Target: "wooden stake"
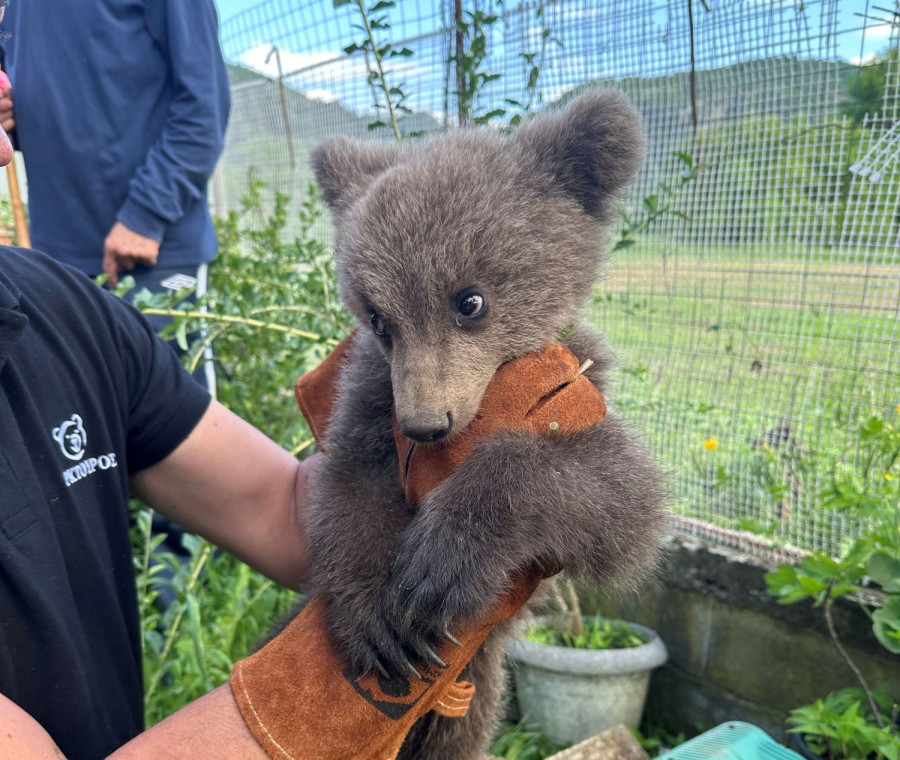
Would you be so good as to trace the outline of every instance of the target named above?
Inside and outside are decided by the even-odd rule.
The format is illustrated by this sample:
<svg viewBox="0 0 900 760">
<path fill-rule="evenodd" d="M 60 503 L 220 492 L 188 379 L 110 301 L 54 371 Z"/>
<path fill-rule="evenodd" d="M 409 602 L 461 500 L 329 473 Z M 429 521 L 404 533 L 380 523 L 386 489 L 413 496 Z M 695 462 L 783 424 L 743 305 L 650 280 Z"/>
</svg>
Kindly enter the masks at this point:
<svg viewBox="0 0 900 760">
<path fill-rule="evenodd" d="M 16 236 L 16 242 L 19 247 L 30 248 L 31 244 L 27 221 L 21 195 L 20 186 L 16 169 L 15 156 L 7 166 L 7 175 Z"/>
</svg>

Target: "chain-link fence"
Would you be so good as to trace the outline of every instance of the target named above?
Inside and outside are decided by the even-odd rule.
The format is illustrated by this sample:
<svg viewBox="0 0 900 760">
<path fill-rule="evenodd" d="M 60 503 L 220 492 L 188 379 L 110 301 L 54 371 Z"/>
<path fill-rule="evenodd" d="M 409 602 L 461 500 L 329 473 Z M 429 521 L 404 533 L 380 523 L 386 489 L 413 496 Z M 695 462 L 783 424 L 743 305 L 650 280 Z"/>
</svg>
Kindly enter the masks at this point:
<svg viewBox="0 0 900 760">
<path fill-rule="evenodd" d="M 872 414 L 900 423 L 900 216 L 898 40 L 900 9 L 856 0 L 565 0 L 513 3 L 404 0 L 382 11 L 389 27 L 376 30 L 376 39 L 404 52 L 387 60 L 388 82 L 409 109 L 398 121 L 403 132 L 416 133 L 455 125 L 460 109 L 498 125 L 571 98 L 586 86 L 616 87 L 629 94 L 644 117 L 649 159 L 623 211 L 623 239 L 606 281 L 598 285 L 592 316 L 622 357 L 613 401 L 641 428 L 670 472 L 681 526 L 744 546 L 837 550 L 855 526 L 819 503 L 838 465 L 855 461 L 860 424 Z M 223 49 L 232 66 L 234 106 L 227 147 L 213 190 L 218 209 L 234 208 L 252 175 L 293 196 L 302 194 L 310 178 L 305 159 L 311 146 L 334 134 L 389 139 L 384 110 L 365 50 L 358 5 L 269 0 L 222 25 Z M 462 104 L 455 53 L 460 18 L 471 43 L 477 33 L 485 39 L 485 57 L 474 64 L 485 76 L 476 96 Z"/>
</svg>

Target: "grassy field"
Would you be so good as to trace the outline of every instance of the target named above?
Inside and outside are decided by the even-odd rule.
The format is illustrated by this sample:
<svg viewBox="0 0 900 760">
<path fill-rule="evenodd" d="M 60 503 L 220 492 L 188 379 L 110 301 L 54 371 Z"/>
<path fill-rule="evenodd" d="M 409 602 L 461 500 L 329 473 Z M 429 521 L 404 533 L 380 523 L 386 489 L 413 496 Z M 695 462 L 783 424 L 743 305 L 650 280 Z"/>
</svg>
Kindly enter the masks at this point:
<svg viewBox="0 0 900 760">
<path fill-rule="evenodd" d="M 827 485 L 836 460 L 853 459 L 858 425 L 872 415 L 890 415 L 900 400 L 900 265 L 886 253 L 809 251 L 787 251 L 784 255 L 747 247 L 688 248 L 650 243 L 622 251 L 597 289 L 591 316 L 610 341 L 621 361 L 612 402 L 640 427 L 671 474 L 677 511 L 724 526 L 758 532 L 776 544 L 833 550 L 853 527 L 819 507 L 819 494 Z"/>
</svg>

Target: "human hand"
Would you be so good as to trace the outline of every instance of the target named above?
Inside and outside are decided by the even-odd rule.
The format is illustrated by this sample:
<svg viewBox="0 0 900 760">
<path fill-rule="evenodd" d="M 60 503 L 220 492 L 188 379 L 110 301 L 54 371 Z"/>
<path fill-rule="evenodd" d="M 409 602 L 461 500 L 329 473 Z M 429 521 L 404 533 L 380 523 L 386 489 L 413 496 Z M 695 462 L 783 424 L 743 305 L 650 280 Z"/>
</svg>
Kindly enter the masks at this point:
<svg viewBox="0 0 900 760">
<path fill-rule="evenodd" d="M 11 84 L 8 78 L 4 72 L 0 71 L 0 127 L 7 132 L 11 131 L 15 126 L 14 110 Z"/>
<path fill-rule="evenodd" d="M 143 236 L 133 231 L 120 222 L 116 222 L 104 242 L 103 272 L 109 275 L 109 284 L 114 287 L 118 282 L 118 275 L 120 271 L 130 271 L 137 265 L 154 266 L 157 262 L 160 245 L 158 241 Z"/>
</svg>

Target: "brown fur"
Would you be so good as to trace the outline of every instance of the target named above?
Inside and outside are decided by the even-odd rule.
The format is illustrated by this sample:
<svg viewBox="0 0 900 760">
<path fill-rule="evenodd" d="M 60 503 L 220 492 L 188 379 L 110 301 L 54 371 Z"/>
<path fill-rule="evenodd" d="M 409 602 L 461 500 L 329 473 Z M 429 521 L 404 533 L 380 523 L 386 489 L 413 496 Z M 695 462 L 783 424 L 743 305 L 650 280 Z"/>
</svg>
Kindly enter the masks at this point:
<svg viewBox="0 0 900 760">
<path fill-rule="evenodd" d="M 314 590 L 327 600 L 330 629 L 355 670 L 368 672 L 378 662 L 393 672 L 402 672 L 405 660 L 422 661 L 444 626 L 482 615 L 504 589 L 511 572 L 536 561 L 609 586 L 629 586 L 639 582 L 653 565 L 663 513 L 661 475 L 631 431 L 615 414 L 580 434 L 541 439 L 511 431 L 482 441 L 461 468 L 429 494 L 414 515 L 406 505 L 397 480 L 397 460 L 391 426 L 392 407 L 406 433 L 425 441 L 441 419 L 450 437 L 471 422 L 490 378 L 502 362 L 543 347 L 571 323 L 578 323 L 566 342 L 578 358 L 595 360 L 589 376 L 601 388 L 610 360 L 600 336 L 578 320 L 601 266 L 616 193 L 632 179 L 641 161 L 642 145 L 637 116 L 621 95 L 604 92 L 585 95 L 565 110 L 541 115 L 509 137 L 481 131 L 458 131 L 398 147 L 334 140 L 313 151 L 313 168 L 335 217 L 337 266 L 343 301 L 362 323 L 352 362 L 341 376 L 339 403 L 325 444 L 328 452 L 314 487 L 309 523 Z M 466 760 L 482 756 L 493 729 L 502 688 L 502 637 L 495 631 L 468 669 L 479 693 L 465 720 L 427 716 L 412 731 L 401 758 Z M 477 320 L 459 316 L 460 294 L 474 289 L 488 301 L 487 314 Z M 377 337 L 369 326 L 375 312 L 385 337 Z"/>
</svg>

